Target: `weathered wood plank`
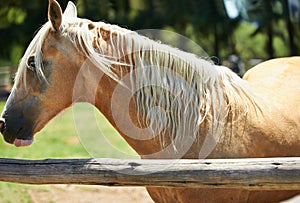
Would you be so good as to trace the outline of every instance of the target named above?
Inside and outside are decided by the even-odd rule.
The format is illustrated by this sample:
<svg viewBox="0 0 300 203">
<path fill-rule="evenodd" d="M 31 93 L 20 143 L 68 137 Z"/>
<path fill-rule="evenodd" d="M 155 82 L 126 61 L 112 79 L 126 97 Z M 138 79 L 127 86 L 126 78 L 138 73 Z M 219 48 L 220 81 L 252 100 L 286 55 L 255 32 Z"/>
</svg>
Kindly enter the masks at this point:
<svg viewBox="0 0 300 203">
<path fill-rule="evenodd" d="M 300 158 L 266 158 L 262 159 L 216 159 L 194 160 L 128 160 L 106 159 L 57 159 L 35 160 L 0 159 L 0 181 L 34 184 L 82 184 L 97 185 L 120 186 L 152 186 L 161 187 L 165 186 L 180 187 L 233 188 L 258 189 L 273 189 L 296 190 L 300 190 Z"/>
</svg>

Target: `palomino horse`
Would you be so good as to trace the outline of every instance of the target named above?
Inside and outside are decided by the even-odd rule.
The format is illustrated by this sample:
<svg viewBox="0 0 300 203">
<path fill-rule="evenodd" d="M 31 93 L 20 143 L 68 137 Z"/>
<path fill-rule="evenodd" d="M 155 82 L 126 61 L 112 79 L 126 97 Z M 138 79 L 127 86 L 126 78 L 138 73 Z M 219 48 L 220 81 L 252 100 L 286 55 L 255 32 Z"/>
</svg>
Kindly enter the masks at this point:
<svg viewBox="0 0 300 203">
<path fill-rule="evenodd" d="M 76 102 L 90 102 L 98 108 L 142 158 L 229 158 L 292 156 L 300 156 L 300 57 L 276 59 L 263 63 L 252 69 L 241 79 L 225 67 L 216 66 L 209 62 L 190 54 L 153 41 L 134 32 L 113 25 L 77 18 L 76 9 L 73 3 L 69 3 L 63 14 L 60 5 L 54 0 L 49 0 L 48 22 L 42 27 L 28 47 L 20 63 L 12 92 L 6 104 L 2 117 L 2 133 L 6 141 L 17 146 L 26 146 L 32 144 L 34 134 L 41 130 L 55 115 Z M 148 191 L 154 202 L 275 202 L 297 195 L 300 191 L 261 191 L 237 189 L 190 188 L 149 188 Z"/>
</svg>

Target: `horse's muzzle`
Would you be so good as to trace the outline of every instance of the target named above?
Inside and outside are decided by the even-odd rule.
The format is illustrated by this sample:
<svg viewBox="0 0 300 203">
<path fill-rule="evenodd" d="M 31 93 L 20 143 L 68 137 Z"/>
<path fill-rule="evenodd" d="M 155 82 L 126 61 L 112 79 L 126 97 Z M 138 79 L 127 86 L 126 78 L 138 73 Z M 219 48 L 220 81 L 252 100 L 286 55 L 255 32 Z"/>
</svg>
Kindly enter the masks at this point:
<svg viewBox="0 0 300 203">
<path fill-rule="evenodd" d="M 31 131 L 20 126 L 19 127 L 17 123 L 21 123 L 19 122 L 13 122 L 7 123 L 5 118 L 0 118 L 0 130 L 3 136 L 5 141 L 18 147 L 21 146 L 27 146 L 31 145 L 33 141 L 33 137 L 31 135 Z"/>
</svg>

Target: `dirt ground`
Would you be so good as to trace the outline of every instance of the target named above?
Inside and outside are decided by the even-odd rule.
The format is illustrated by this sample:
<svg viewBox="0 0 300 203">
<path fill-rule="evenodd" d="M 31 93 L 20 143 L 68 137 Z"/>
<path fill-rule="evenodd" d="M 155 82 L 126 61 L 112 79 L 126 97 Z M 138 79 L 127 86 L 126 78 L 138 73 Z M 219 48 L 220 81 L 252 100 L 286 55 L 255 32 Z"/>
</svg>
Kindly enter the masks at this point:
<svg viewBox="0 0 300 203">
<path fill-rule="evenodd" d="M 96 203 L 94 202 L 104 203 L 108 202 L 109 203 L 153 203 L 145 188 L 139 187 L 115 187 L 93 186 L 89 186 L 67 185 L 55 185 L 49 187 L 51 188 L 46 190 L 35 188 L 29 189 L 29 193 L 31 197 L 32 203 L 64 203 L 68 202 L 73 203 Z"/>
<path fill-rule="evenodd" d="M 94 202 L 101 203 L 154 203 L 148 194 L 145 188 L 139 187 L 114 187 L 92 186 L 66 185 L 53 185 L 48 188 L 32 188 L 28 190 L 29 194 L 31 197 L 31 203 L 96 203 Z M 300 196 L 297 196 L 289 200 L 280 203 L 300 203 Z"/>
<path fill-rule="evenodd" d="M 43 189 L 33 188 L 28 191 L 31 197 L 31 203 L 96 203 L 94 202 L 101 203 L 154 203 L 148 194 L 145 188 L 139 187 L 115 187 L 93 186 L 64 185 L 52 185 L 48 190 Z M 297 196 L 289 200 L 280 203 L 300 203 L 300 196 Z"/>
</svg>

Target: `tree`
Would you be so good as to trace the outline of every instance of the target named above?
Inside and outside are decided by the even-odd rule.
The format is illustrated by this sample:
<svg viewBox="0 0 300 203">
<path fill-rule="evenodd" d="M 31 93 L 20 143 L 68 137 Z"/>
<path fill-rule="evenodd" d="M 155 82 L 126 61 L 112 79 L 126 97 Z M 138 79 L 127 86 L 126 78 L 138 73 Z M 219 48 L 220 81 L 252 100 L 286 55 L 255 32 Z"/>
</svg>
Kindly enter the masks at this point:
<svg viewBox="0 0 300 203">
<path fill-rule="evenodd" d="M 294 33 L 293 35 L 294 29 L 291 20 L 288 6 L 288 2 L 285 0 L 241 0 L 237 2 L 243 19 L 256 23 L 258 27 L 256 31 L 251 35 L 252 37 L 261 32 L 266 33 L 268 39 L 266 43 L 266 49 L 270 59 L 275 57 L 274 43 L 274 39 L 273 41 L 275 35 L 283 37 L 285 33 L 285 29 L 275 31 L 278 26 L 280 21 L 284 20 L 287 30 L 289 49 L 290 47 L 290 55 L 295 55 L 297 50 L 294 40 Z"/>
<path fill-rule="evenodd" d="M 290 49 L 290 54 L 296 54 L 300 49 L 299 26 L 294 26 L 289 17 L 289 8 L 287 4 L 287 0 L 235 0 L 239 3 L 240 13 L 240 17 L 234 19 L 230 19 L 225 11 L 224 4 L 224 0 L 128 0 L 121 1 L 114 0 L 75 0 L 78 10 L 79 16 L 96 21 L 102 20 L 102 21 L 123 26 L 133 30 L 144 29 L 169 29 L 186 36 L 200 45 L 210 55 L 214 55 L 221 59 L 225 57 L 229 54 L 238 54 L 236 44 L 240 44 L 239 39 L 234 36 L 238 30 L 239 35 L 248 35 L 245 29 L 245 26 L 240 26 L 241 18 L 251 22 L 256 22 L 257 29 L 248 37 L 256 42 L 255 47 L 265 42 L 266 46 L 265 49 L 270 58 L 275 57 L 280 47 L 278 45 L 278 37 L 283 47 L 287 43 Z M 33 0 L 29 2 L 21 0 L 12 0 L 8 1 L 1 1 L 0 6 L 0 64 L 17 64 L 37 29 L 47 21 L 47 1 Z M 256 57 L 262 55 L 261 50 L 251 49 L 252 53 L 247 55 L 247 57 Z M 67 4 L 68 0 L 58 0 L 64 9 Z M 260 40 L 254 39 L 261 34 L 269 36 Z M 285 29 L 282 22 L 285 22 Z"/>
<path fill-rule="evenodd" d="M 1 23 L 0 30 L 0 41 L 2 49 L 0 49 L 0 58 L 3 59 L 3 58 L 10 63 L 16 64 L 19 60 L 23 53 L 26 45 L 32 40 L 33 34 L 45 21 L 45 13 L 47 12 L 46 8 L 47 8 L 46 2 L 41 2 L 38 0 L 32 0 L 29 4 L 27 1 L 17 0 L 12 1 L 6 1 L 1 3 L 0 12 Z"/>
</svg>

